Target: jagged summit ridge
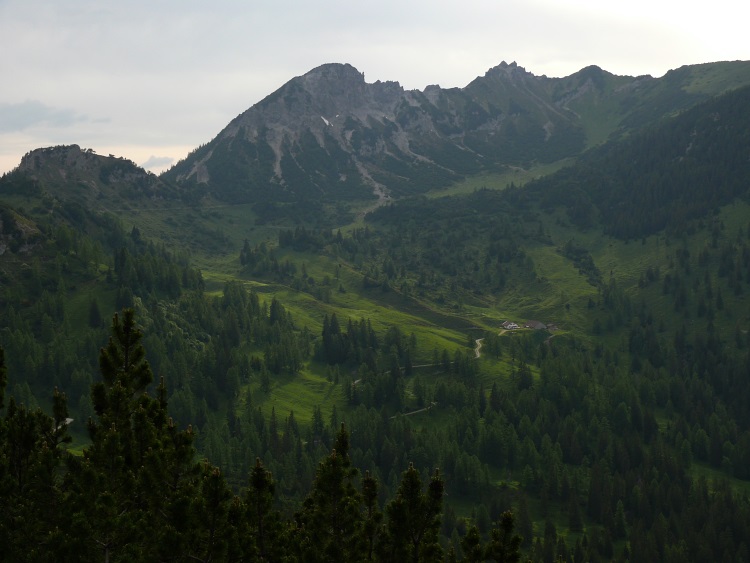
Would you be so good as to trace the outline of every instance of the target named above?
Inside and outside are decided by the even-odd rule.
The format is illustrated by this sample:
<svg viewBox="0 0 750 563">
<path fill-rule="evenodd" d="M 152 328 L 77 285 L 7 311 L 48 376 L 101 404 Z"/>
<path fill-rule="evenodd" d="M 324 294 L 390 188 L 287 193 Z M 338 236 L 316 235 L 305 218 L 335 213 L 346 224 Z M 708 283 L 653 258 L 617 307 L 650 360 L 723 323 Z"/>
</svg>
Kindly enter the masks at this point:
<svg viewBox="0 0 750 563">
<path fill-rule="evenodd" d="M 516 64 L 503 63 L 463 89 L 430 86 L 423 91 L 404 89 L 397 81 L 366 83 L 364 74 L 350 64 L 328 63 L 296 77 L 236 118 L 206 147 L 189 161 L 174 168 L 175 180 L 203 183 L 212 187 L 219 186 L 219 180 L 234 164 L 222 159 L 224 170 L 216 170 L 216 150 L 230 154 L 248 168 L 255 159 L 258 165 L 250 174 L 258 181 L 258 168 L 265 168 L 262 191 L 267 192 L 275 187 L 298 194 L 302 191 L 325 194 L 348 183 L 351 190 L 378 194 L 408 191 L 423 179 L 445 184 L 465 173 L 496 165 L 499 148 L 502 160 L 519 162 L 520 146 L 501 146 L 534 143 L 552 146 L 548 141 L 558 133 L 575 127 L 564 113 L 553 107 L 547 96 L 537 95 L 536 107 L 520 112 L 521 105 L 508 92 L 519 88 L 518 80 L 534 82 L 535 77 Z M 523 131 L 520 138 L 509 140 L 505 132 L 509 128 Z M 541 147 L 535 147 L 526 157 L 534 158 Z M 237 192 L 240 174 L 237 170 L 237 181 L 232 191 Z M 322 162 L 333 158 L 335 165 Z M 261 165 L 260 152 L 266 157 Z"/>
<path fill-rule="evenodd" d="M 654 110 L 663 116 L 687 106 L 701 97 L 681 87 L 689 81 L 690 69 L 664 78 L 616 76 L 592 64 L 563 79 L 535 75 L 516 63 L 501 62 L 463 88 L 444 89 L 436 85 L 420 90 L 406 90 L 396 81 L 368 83 L 363 73 L 350 64 L 327 63 L 293 79 L 231 121 L 217 137 L 166 173 L 172 181 L 199 184 L 217 198 L 243 201 L 359 198 L 418 193 L 449 184 L 464 175 L 502 170 L 510 166 L 526 167 L 535 162 L 551 162 L 579 154 L 586 146 L 602 142 L 621 127 L 628 128 L 655 118 Z M 591 123 L 607 123 L 606 129 Z M 658 87 L 670 80 L 668 88 Z"/>
<path fill-rule="evenodd" d="M 506 61 L 502 61 L 499 65 L 492 67 L 485 73 L 484 77 L 496 76 L 516 77 L 526 75 L 535 76 L 531 73 L 526 71 L 524 67 L 518 65 L 515 61 L 508 63 Z"/>
</svg>

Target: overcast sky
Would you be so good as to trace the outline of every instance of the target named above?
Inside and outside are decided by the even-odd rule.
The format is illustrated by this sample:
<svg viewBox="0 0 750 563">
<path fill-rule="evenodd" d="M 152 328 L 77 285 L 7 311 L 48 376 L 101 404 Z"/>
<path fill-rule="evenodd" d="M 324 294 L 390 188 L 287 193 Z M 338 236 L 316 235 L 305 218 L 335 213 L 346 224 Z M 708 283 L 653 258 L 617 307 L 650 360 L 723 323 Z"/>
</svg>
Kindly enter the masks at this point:
<svg viewBox="0 0 750 563">
<path fill-rule="evenodd" d="M 350 63 L 365 74 L 366 82 L 393 80 L 412 90 L 436 83 L 443 87 L 462 87 L 502 61 L 516 62 L 534 75 L 567 76 L 592 63 L 618 75 L 661 75 L 682 65 L 725 60 L 750 60 L 750 42 L 747 29 L 750 11 L 740 0 L 714 0 L 710 2 L 659 0 L 429 0 L 210 0 L 0 0 L 0 174 L 14 168 L 27 151 L 46 146 L 74 143 L 102 154 L 123 156 L 158 173 L 199 145 L 210 141 L 229 121 L 294 77 L 328 62 Z"/>
</svg>

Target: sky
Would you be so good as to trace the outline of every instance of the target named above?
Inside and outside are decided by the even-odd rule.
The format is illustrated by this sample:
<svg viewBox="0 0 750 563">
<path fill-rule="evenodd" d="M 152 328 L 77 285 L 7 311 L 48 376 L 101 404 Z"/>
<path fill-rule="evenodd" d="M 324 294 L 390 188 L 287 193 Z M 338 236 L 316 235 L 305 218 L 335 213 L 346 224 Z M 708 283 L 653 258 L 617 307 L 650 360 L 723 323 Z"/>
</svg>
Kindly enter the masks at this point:
<svg viewBox="0 0 750 563">
<path fill-rule="evenodd" d="M 349 63 L 365 74 L 366 82 L 393 80 L 408 89 L 424 89 L 428 84 L 461 88 L 502 61 L 515 62 L 533 74 L 561 78 L 593 64 L 617 75 L 660 75 L 683 65 L 728 60 L 750 60 L 750 42 L 747 38 L 750 5 L 734 0 L 703 2 L 663 0 L 429 0 L 210 0 L 0 0 L 0 175 L 16 167 L 24 154 L 39 147 L 72 144 L 128 159 L 158 174 L 216 136 L 231 120 L 293 78 L 327 62 Z"/>
</svg>

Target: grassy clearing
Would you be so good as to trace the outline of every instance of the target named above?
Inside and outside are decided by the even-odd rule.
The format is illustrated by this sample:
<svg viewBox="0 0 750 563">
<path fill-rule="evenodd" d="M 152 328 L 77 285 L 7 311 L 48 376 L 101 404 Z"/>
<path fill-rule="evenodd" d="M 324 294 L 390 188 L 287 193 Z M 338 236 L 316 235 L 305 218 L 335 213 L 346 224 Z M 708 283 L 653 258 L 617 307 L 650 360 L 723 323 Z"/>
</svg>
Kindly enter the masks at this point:
<svg viewBox="0 0 750 563">
<path fill-rule="evenodd" d="M 521 186 L 535 179 L 551 174 L 564 167 L 572 164 L 573 159 L 563 159 L 554 163 L 542 164 L 537 164 L 528 169 L 517 167 L 508 167 L 506 171 L 499 173 L 487 173 L 466 177 L 448 187 L 430 191 L 426 195 L 430 198 L 435 198 L 456 195 L 467 195 L 477 190 L 486 189 L 502 190 L 513 184 L 517 186 Z"/>
<path fill-rule="evenodd" d="M 346 409 L 345 399 L 340 385 L 336 385 L 328 381 L 322 376 L 305 369 L 298 374 L 277 376 L 272 379 L 271 388 L 267 394 L 257 386 L 250 387 L 253 405 L 260 407 L 265 416 L 269 416 L 274 408 L 278 418 L 283 419 L 292 411 L 300 424 L 306 426 L 312 419 L 314 407 L 319 406 L 326 420 L 330 417 L 334 404 L 339 412 Z"/>
<path fill-rule="evenodd" d="M 712 488 L 711 483 L 722 481 L 726 481 L 736 493 L 744 497 L 750 497 L 750 481 L 741 480 L 731 476 L 720 470 L 703 463 L 693 462 L 690 468 L 690 474 L 693 479 L 705 478 L 708 483 L 710 488 Z"/>
<path fill-rule="evenodd" d="M 727 280 L 719 279 L 716 274 L 719 250 L 711 245 L 711 234 L 707 228 L 698 228 L 691 234 L 675 238 L 662 233 L 637 240 L 625 241 L 606 236 L 597 230 L 586 232 L 572 228 L 563 213 L 542 214 L 544 229 L 550 240 L 550 244 L 535 242 L 528 243 L 525 249 L 534 262 L 541 285 L 527 285 L 515 296 L 511 291 L 499 300 L 498 306 L 517 316 L 548 315 L 563 326 L 585 335 L 591 334 L 592 320 L 596 313 L 588 309 L 589 299 L 595 302 L 599 300 L 599 291 L 578 272 L 572 261 L 563 256 L 559 249 L 570 240 L 589 251 L 601 275 L 601 281 L 607 285 L 613 279 L 618 287 L 634 299 L 634 304 L 645 300 L 660 329 L 673 330 L 678 326 L 664 326 L 660 319 L 671 319 L 680 323 L 680 316 L 675 316 L 675 297 L 662 292 L 664 275 L 678 273 L 689 287 L 687 312 L 683 314 L 685 325 L 689 333 L 705 329 L 706 321 L 695 314 L 699 296 L 704 289 L 696 290 L 706 282 L 702 273 L 699 278 L 682 271 L 676 264 L 675 254 L 678 249 L 688 249 L 693 264 L 702 251 L 709 251 L 711 263 L 698 269 L 702 272 L 708 271 L 714 291 L 722 287 L 724 309 L 715 311 L 714 325 L 724 339 L 733 339 L 736 324 L 747 329 L 750 325 L 750 316 L 738 318 L 738 311 L 746 311 L 744 294 L 735 295 L 726 288 Z M 720 209 L 715 220 L 723 226 L 717 247 L 739 236 L 743 241 L 747 233 L 750 204 L 738 202 Z M 648 270 L 660 272 L 655 282 L 642 286 Z"/>
<path fill-rule="evenodd" d="M 414 360 L 419 363 L 431 358 L 433 349 L 441 350 L 445 348 L 451 351 L 466 344 L 466 332 L 476 325 L 463 317 L 442 312 L 403 294 L 394 289 L 385 292 L 379 288 L 364 289 L 362 285 L 362 275 L 330 257 L 284 252 L 281 258 L 293 260 L 298 264 L 305 264 L 306 273 L 320 284 L 327 275 L 331 293 L 329 303 L 320 301 L 310 294 L 297 291 L 280 284 L 253 284 L 262 294 L 277 297 L 293 315 L 298 328 L 306 326 L 317 335 L 322 327 L 323 316 L 335 313 L 341 322 L 348 320 L 370 319 L 376 332 L 382 332 L 391 326 L 396 326 L 406 335 L 414 333 L 417 339 L 417 354 Z"/>
<path fill-rule="evenodd" d="M 76 456 L 82 456 L 84 449 L 90 445 L 91 441 L 89 435 L 85 430 L 81 430 L 80 428 L 85 428 L 85 420 L 82 424 L 78 424 L 75 420 L 69 427 L 69 433 L 72 438 L 72 443 L 63 446 L 68 452 Z"/>
</svg>

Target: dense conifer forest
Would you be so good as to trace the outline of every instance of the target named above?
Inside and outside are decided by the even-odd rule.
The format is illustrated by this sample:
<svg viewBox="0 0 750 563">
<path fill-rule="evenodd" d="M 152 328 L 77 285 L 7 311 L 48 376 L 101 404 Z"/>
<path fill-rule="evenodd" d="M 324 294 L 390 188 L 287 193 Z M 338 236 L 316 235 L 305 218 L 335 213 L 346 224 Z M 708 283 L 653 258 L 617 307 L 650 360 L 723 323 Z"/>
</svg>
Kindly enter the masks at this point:
<svg viewBox="0 0 750 563">
<path fill-rule="evenodd" d="M 69 422 L 66 395 L 54 390 L 52 416 L 18 403 L 11 397 L 0 426 L 2 505 L 0 524 L 4 561 L 144 561 L 148 560 L 251 561 L 260 560 L 353 561 L 366 560 L 399 561 L 437 560 L 442 552 L 438 541 L 445 484 L 437 469 L 423 488 L 420 472 L 411 465 L 403 472 L 394 496 L 381 512 L 378 502 L 378 481 L 367 472 L 361 476 L 349 457 L 349 434 L 343 423 L 333 438 L 331 452 L 317 464 L 309 492 L 291 518 L 284 518 L 274 506 L 275 480 L 258 457 L 249 473 L 246 485 L 238 495 L 231 490 L 221 470 L 207 461 L 197 462 L 193 429 L 179 430 L 167 410 L 166 389 L 162 380 L 151 395 L 146 391 L 154 379 L 131 308 L 113 318 L 110 340 L 98 355 L 102 381 L 93 385 L 91 393 L 95 416 L 87 422 L 91 442 L 78 457 L 62 448 L 72 440 L 67 431 Z M 482 543 L 475 530 L 470 549 L 480 557 L 517 556 L 521 537 L 515 535 L 512 513 L 506 512 L 487 543 Z M 7 378 L 4 354 L 0 348 L 0 407 L 4 407 Z"/>
</svg>

